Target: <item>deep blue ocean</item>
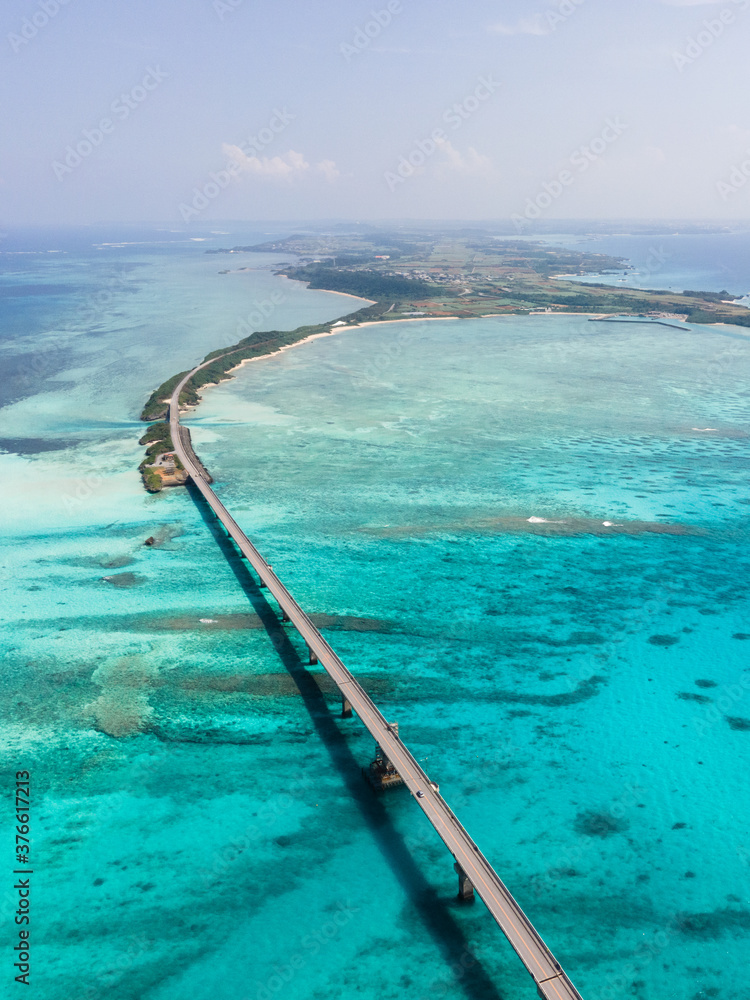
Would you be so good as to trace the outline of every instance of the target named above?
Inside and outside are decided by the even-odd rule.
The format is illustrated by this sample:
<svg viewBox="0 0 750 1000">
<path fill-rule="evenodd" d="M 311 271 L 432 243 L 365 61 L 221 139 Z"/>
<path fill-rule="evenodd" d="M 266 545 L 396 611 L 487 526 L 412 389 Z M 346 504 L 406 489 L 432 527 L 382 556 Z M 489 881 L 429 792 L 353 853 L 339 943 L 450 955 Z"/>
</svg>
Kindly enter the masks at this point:
<svg viewBox="0 0 750 1000">
<path fill-rule="evenodd" d="M 586 252 L 601 253 L 624 258 L 628 265 L 620 271 L 613 271 L 604 277 L 594 275 L 580 279 L 587 283 L 604 281 L 616 286 L 671 290 L 728 291 L 739 299 L 750 299 L 750 234 L 746 232 L 724 232 L 715 234 L 681 235 L 674 234 L 591 236 L 565 234 L 553 237 L 545 237 L 544 241 Z"/>
<path fill-rule="evenodd" d="M 591 323 L 583 316 L 538 316 L 379 325 L 320 339 L 238 370 L 236 378 L 211 389 L 186 423 L 225 503 L 404 737 L 588 1000 L 744 998 L 750 928 L 748 751 L 750 747 L 749 445 L 750 341 L 744 328 Z M 340 720 L 334 692 L 293 635 L 282 629 L 199 503 L 183 488 L 149 497 L 138 482 L 140 409 L 154 386 L 216 348 L 236 341 L 243 324 L 283 329 L 349 314 L 358 302 L 273 276 L 283 254 L 206 255 L 205 248 L 255 243 L 285 233 L 234 225 L 191 234 L 141 227 L 7 232 L 0 246 L 0 479 L 4 497 L 0 701 L 5 799 L 20 768 L 32 772 L 33 987 L 34 1000 L 310 1000 L 364 998 L 520 1000 L 534 996 L 534 985 L 482 905 L 458 905 L 452 859 L 406 792 L 376 798 L 360 776 L 375 747 L 357 719 Z M 750 235 L 658 239 L 669 258 L 642 286 L 750 292 Z M 624 237 L 597 240 L 590 249 L 626 255 L 643 270 L 650 246 Z M 6 873 L 0 914 L 12 934 L 11 814 L 3 810 Z M 14 988 L 9 945 L 2 980 Z"/>
</svg>

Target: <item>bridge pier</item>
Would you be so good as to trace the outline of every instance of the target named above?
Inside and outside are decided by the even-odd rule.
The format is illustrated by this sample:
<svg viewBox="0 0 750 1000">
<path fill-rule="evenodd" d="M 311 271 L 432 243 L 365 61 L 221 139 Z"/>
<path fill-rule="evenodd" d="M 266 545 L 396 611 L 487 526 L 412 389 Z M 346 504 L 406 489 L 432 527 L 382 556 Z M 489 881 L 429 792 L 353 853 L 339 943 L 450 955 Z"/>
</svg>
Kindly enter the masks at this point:
<svg viewBox="0 0 750 1000">
<path fill-rule="evenodd" d="M 398 773 L 394 765 L 380 745 L 376 743 L 375 754 L 375 759 L 367 769 L 363 769 L 363 772 L 373 786 L 380 791 L 399 786 L 404 783 L 402 778 Z M 390 723 L 387 728 L 398 738 L 398 723 Z"/>
<path fill-rule="evenodd" d="M 458 895 L 458 899 L 463 902 L 472 902 L 475 900 L 474 887 L 472 883 L 461 866 L 457 861 L 454 865 L 454 869 L 458 875 L 459 884 Z"/>
<path fill-rule="evenodd" d="M 352 718 L 352 707 L 346 696 L 342 694 L 342 707 L 341 718 Z"/>
<path fill-rule="evenodd" d="M 314 665 L 318 663 L 318 659 L 316 655 L 308 645 L 307 650 L 308 648 L 309 660 L 308 658 L 309 665 Z"/>
<path fill-rule="evenodd" d="M 281 617 L 282 622 L 289 622 L 290 618 L 286 611 L 282 608 L 282 619 Z"/>
</svg>

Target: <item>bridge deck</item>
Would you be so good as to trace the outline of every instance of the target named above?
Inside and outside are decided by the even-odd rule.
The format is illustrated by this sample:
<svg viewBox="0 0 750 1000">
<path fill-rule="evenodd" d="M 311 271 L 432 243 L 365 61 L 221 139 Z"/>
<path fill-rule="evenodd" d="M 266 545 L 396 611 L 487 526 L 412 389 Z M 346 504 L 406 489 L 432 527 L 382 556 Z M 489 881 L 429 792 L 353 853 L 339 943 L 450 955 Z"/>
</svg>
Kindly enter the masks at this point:
<svg viewBox="0 0 750 1000">
<path fill-rule="evenodd" d="M 347 700 L 398 772 L 444 843 L 468 876 L 495 920 L 537 984 L 539 995 L 545 1000 L 582 1000 L 578 992 L 517 902 L 439 793 L 433 787 L 427 775 L 371 699 L 229 513 L 210 486 L 184 446 L 179 425 L 179 395 L 185 383 L 202 365 L 188 374 L 176 388 L 170 403 L 170 425 L 175 449 L 194 483 L 238 547 Z"/>
</svg>

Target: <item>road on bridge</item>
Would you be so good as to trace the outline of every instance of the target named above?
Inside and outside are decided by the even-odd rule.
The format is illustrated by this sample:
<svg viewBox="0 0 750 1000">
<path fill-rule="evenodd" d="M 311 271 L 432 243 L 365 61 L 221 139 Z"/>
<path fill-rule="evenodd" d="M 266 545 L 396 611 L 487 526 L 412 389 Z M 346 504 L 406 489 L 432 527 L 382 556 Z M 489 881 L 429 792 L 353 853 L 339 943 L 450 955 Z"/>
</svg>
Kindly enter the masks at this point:
<svg viewBox="0 0 750 1000">
<path fill-rule="evenodd" d="M 537 984 L 538 993 L 545 1000 L 583 1000 L 524 912 L 406 746 L 370 698 L 223 505 L 192 458 L 192 448 L 184 441 L 179 419 L 179 396 L 186 382 L 209 362 L 204 362 L 186 375 L 176 387 L 170 401 L 169 417 L 172 440 L 177 454 L 195 485 L 263 583 L 274 596 L 285 616 L 289 619 L 393 765 L 456 861 L 467 875 L 495 920 Z"/>
</svg>

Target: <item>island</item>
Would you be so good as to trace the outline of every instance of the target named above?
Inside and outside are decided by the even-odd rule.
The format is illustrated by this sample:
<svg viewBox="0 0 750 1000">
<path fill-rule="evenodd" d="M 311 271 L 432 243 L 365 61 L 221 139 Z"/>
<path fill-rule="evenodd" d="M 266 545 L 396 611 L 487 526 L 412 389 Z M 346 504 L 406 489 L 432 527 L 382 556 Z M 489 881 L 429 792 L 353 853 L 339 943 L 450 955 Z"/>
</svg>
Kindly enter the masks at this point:
<svg viewBox="0 0 750 1000">
<path fill-rule="evenodd" d="M 633 317 L 665 322 L 722 323 L 750 327 L 750 310 L 734 301 L 740 296 L 727 292 L 644 290 L 574 280 L 585 276 L 621 272 L 629 267 L 626 260 L 604 254 L 576 251 L 533 240 L 500 238 L 480 229 L 390 231 L 369 226 L 343 226 L 326 233 L 294 235 L 282 240 L 253 245 L 211 249 L 203 252 L 222 256 L 277 253 L 295 256 L 295 262 L 281 267 L 276 273 L 306 283 L 311 288 L 343 293 L 371 300 L 369 304 L 337 320 L 287 331 L 254 332 L 231 347 L 208 353 L 204 365 L 184 386 L 179 398 L 180 409 L 198 405 L 201 387 L 227 380 L 242 362 L 267 356 L 317 336 L 366 324 L 424 318 L 473 318 L 493 316 L 578 313 L 600 320 Z M 139 443 L 148 447 L 140 469 L 145 488 L 151 493 L 186 482 L 187 474 L 175 454 L 168 423 L 169 399 L 186 372 L 177 373 L 153 391 L 143 409 L 140 419 L 150 424 Z M 223 268 L 219 274 L 231 275 L 233 268 Z"/>
</svg>

